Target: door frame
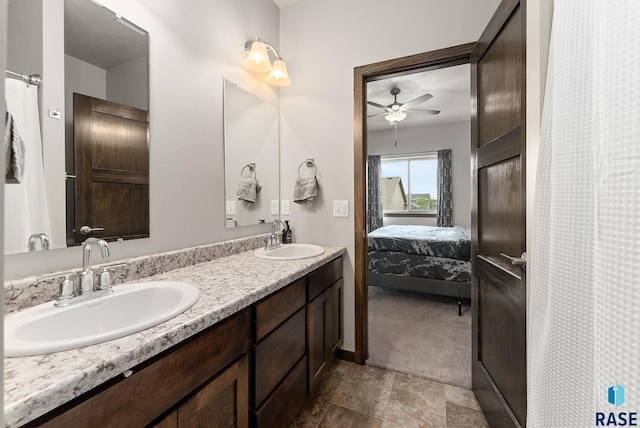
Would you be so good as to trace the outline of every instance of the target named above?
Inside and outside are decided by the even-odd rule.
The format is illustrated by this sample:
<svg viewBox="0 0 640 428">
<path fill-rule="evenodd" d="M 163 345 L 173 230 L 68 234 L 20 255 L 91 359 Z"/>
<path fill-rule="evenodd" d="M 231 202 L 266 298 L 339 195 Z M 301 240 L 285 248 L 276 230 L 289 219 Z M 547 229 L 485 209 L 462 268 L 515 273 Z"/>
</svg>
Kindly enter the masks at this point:
<svg viewBox="0 0 640 428">
<path fill-rule="evenodd" d="M 367 146 L 366 99 L 366 83 L 372 81 L 409 74 L 421 70 L 437 69 L 464 64 L 471 62 L 471 54 L 477 43 L 472 42 L 464 44 L 362 66 L 354 68 L 354 226 L 355 255 L 354 268 L 355 298 L 355 350 L 354 361 L 359 364 L 364 364 L 368 356 L 368 285 L 367 218 L 366 196 L 367 192 L 366 184 Z"/>
</svg>

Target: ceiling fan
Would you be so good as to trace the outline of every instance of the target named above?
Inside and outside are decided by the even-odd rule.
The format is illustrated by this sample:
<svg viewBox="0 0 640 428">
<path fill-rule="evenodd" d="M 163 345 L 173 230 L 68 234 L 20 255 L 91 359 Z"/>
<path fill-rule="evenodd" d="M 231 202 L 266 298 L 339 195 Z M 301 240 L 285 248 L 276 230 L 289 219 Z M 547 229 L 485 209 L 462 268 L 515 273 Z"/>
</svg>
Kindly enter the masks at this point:
<svg viewBox="0 0 640 428">
<path fill-rule="evenodd" d="M 415 112 L 424 113 L 430 115 L 436 115 L 440 113 L 440 110 L 423 109 L 416 109 L 414 107 L 433 98 L 433 95 L 426 93 L 405 103 L 401 103 L 397 101 L 397 97 L 401 92 L 400 88 L 395 87 L 390 90 L 391 95 L 394 97 L 394 102 L 386 106 L 372 101 L 367 101 L 368 104 L 378 108 L 384 109 L 384 112 L 372 115 L 367 117 L 372 117 L 384 115 L 384 117 L 391 125 L 396 124 L 406 118 L 408 114 Z"/>
</svg>

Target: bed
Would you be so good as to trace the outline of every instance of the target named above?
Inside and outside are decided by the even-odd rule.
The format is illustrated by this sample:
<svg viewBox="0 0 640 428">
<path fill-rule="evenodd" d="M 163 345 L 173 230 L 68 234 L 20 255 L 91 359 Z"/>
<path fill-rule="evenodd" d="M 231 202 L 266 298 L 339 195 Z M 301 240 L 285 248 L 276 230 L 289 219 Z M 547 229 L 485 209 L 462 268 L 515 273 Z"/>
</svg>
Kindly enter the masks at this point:
<svg viewBox="0 0 640 428">
<path fill-rule="evenodd" d="M 368 271 L 369 285 L 469 299 L 471 295 L 470 229 L 465 227 L 442 227 L 407 225 L 390 225 L 376 229 L 368 234 Z M 461 305 L 459 300 L 459 314 Z"/>
</svg>

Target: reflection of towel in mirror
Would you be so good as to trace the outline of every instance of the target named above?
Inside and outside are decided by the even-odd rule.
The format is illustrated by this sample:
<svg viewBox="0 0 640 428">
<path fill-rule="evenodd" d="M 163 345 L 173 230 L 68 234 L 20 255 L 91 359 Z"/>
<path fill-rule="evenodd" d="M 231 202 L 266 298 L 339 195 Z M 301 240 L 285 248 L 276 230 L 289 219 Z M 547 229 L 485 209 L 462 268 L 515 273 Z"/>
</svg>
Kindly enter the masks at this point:
<svg viewBox="0 0 640 428">
<path fill-rule="evenodd" d="M 11 114 L 7 111 L 6 113 L 5 128 L 4 150 L 6 159 L 5 178 L 5 183 L 20 183 L 23 177 L 25 160 L 25 146 L 23 141 L 18 132 L 17 126 Z"/>
<path fill-rule="evenodd" d="M 251 177 L 249 178 L 241 178 L 238 184 L 237 191 L 237 199 L 251 203 L 255 203 L 257 198 L 257 194 L 260 190 L 262 188 L 255 177 Z"/>
<path fill-rule="evenodd" d="M 294 190 L 294 194 L 293 201 L 297 203 L 312 203 L 314 198 L 318 195 L 319 188 L 319 184 L 315 175 L 298 175 L 295 185 Z"/>
</svg>

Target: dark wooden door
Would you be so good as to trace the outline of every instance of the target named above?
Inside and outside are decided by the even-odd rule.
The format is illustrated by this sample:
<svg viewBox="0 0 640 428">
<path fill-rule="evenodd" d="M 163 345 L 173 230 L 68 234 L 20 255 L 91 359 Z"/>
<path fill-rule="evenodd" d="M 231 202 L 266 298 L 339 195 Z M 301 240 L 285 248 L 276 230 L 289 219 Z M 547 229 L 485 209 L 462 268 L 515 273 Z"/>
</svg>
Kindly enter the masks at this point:
<svg viewBox="0 0 640 428">
<path fill-rule="evenodd" d="M 472 149 L 475 166 L 473 177 L 472 251 L 473 278 L 472 282 L 473 322 L 473 389 L 490 425 L 495 427 L 526 426 L 526 289 L 525 266 L 515 265 L 504 255 L 519 258 L 525 251 L 525 17 L 524 3 L 516 0 L 503 0 L 472 53 L 472 94 L 475 106 L 472 116 Z"/>
<path fill-rule="evenodd" d="M 112 102 L 74 93 L 74 126 L 75 198 L 75 243 L 81 243 L 89 236 L 94 236 L 113 241 L 118 238 L 129 239 L 149 236 L 149 169 L 148 112 Z M 80 231 L 83 226 L 104 229 L 87 234 Z"/>
</svg>

